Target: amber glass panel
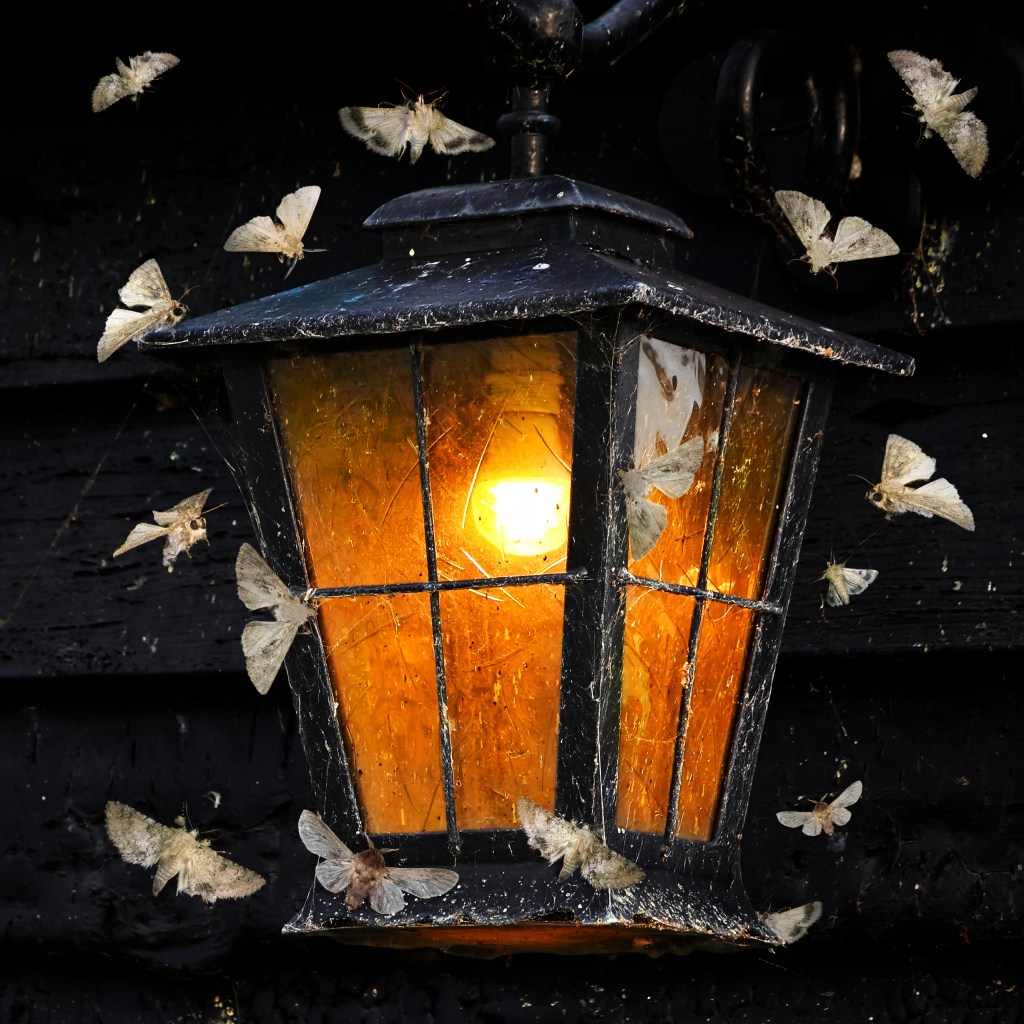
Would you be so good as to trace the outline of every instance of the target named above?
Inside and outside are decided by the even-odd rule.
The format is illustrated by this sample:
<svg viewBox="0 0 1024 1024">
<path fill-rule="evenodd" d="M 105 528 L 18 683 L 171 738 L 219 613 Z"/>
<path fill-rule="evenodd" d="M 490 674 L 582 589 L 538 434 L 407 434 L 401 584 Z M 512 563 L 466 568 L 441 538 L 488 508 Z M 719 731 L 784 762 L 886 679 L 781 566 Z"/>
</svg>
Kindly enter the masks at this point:
<svg viewBox="0 0 1024 1024">
<path fill-rule="evenodd" d="M 553 807 L 557 756 L 560 664 L 564 587 L 532 586 L 501 590 L 447 592 L 440 595 L 455 775 L 457 820 L 460 828 L 516 827 L 514 808 L 517 797 L 525 795 L 542 806 Z"/>
<path fill-rule="evenodd" d="M 745 676 L 747 658 L 757 614 L 736 606 L 709 602 L 705 605 L 697 649 L 695 674 L 687 727 L 676 835 L 685 838 L 708 840 L 712 835 L 740 690 Z"/>
<path fill-rule="evenodd" d="M 271 385 L 308 552 L 308 567 L 318 588 L 426 579 L 424 531 L 408 348 L 369 353 L 351 352 L 273 360 L 269 364 Z"/>
<path fill-rule="evenodd" d="M 503 575 L 526 575 L 564 569 L 567 537 L 576 343 L 575 333 L 503 338 L 472 344 L 446 344 L 424 347 L 423 363 L 439 576 L 458 579 Z"/>
<path fill-rule="evenodd" d="M 766 568 L 787 470 L 793 433 L 797 422 L 804 386 L 801 380 L 766 369 L 746 367 L 741 370 L 708 578 L 729 594 L 754 599 L 761 598 Z"/>
<path fill-rule="evenodd" d="M 620 731 L 618 826 L 646 832 L 663 832 L 666 822 L 681 695 L 685 678 L 690 625 L 694 604 L 693 599 L 631 586 L 626 594 L 628 615 L 623 661 Z"/>
<path fill-rule="evenodd" d="M 441 770 L 437 695 L 428 594 L 408 594 L 362 598 L 336 598 L 320 602 L 321 626 L 339 702 L 338 714 L 368 832 L 441 831 L 446 825 Z"/>
</svg>

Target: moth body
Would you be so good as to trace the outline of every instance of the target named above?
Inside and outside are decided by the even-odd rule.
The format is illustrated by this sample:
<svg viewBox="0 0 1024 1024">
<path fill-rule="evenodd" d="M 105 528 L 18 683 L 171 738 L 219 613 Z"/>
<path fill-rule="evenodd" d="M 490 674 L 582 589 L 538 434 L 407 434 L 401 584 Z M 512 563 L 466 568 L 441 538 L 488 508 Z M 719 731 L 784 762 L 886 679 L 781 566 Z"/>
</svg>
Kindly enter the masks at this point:
<svg viewBox="0 0 1024 1024">
<path fill-rule="evenodd" d="M 182 500 L 169 510 L 152 512 L 157 525 L 141 522 L 134 527 L 122 545 L 113 552 L 113 557 L 117 557 L 129 550 L 149 541 L 164 537 L 165 541 L 162 558 L 162 562 L 169 572 L 173 571 L 175 559 L 183 552 L 189 554 L 191 548 L 201 540 L 209 543 L 206 531 L 206 521 L 203 512 L 205 503 L 212 489 L 208 489 Z"/>
<path fill-rule="evenodd" d="M 124 64 L 119 58 L 115 58 L 116 73 L 102 77 L 92 92 L 91 104 L 93 112 L 100 112 L 124 97 L 131 96 L 135 99 L 159 76 L 179 63 L 179 58 L 169 53 L 147 51 L 141 55 L 129 58 L 128 65 Z"/>
<path fill-rule="evenodd" d="M 187 314 L 188 309 L 181 300 L 173 299 L 156 260 L 150 259 L 138 267 L 119 291 L 120 301 L 130 307 L 143 307 L 143 311 L 115 308 L 109 316 L 97 348 L 97 360 L 102 363 L 126 343 L 138 337 L 151 328 L 160 325 L 170 326 L 179 322 Z"/>
<path fill-rule="evenodd" d="M 832 801 L 812 801 L 814 805 L 811 811 L 779 811 L 776 816 L 779 822 L 785 826 L 793 828 L 800 827 L 803 833 L 810 836 L 817 836 L 823 831 L 828 835 L 832 835 L 835 827 L 847 824 L 852 816 L 848 808 L 859 800 L 862 793 L 862 781 L 857 781 L 849 786 Z"/>
<path fill-rule="evenodd" d="M 823 574 L 819 579 L 827 581 L 826 601 L 832 608 L 849 605 L 851 596 L 855 596 L 863 592 L 879 576 L 876 569 L 857 569 L 849 567 L 844 563 L 829 562 Z"/>
</svg>

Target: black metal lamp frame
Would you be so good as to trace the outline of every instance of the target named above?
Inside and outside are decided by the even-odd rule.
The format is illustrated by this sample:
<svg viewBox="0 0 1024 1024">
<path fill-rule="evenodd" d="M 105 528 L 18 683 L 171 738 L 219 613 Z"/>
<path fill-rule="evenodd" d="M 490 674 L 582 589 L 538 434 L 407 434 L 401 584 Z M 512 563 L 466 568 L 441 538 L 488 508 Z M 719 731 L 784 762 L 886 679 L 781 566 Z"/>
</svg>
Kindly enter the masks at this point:
<svg viewBox="0 0 1024 1024">
<path fill-rule="evenodd" d="M 838 361 L 909 375 L 913 360 L 689 279 L 672 270 L 673 240 L 690 234 L 679 218 L 644 203 L 557 176 L 420 192 L 385 205 L 366 224 L 384 233 L 384 259 L 373 266 L 151 333 L 141 347 L 165 355 L 217 351 L 224 368 L 250 492 L 252 521 L 270 563 L 298 595 L 309 589 L 301 532 L 264 363 L 282 350 L 409 347 L 429 575 L 424 582 L 312 589 L 316 601 L 374 594 L 430 593 L 447 832 L 374 835 L 375 843 L 399 849 L 403 864 L 458 864 L 460 884 L 444 897 L 414 903 L 389 919 L 314 886 L 306 905 L 285 930 L 326 930 L 345 941 L 380 945 L 435 944 L 461 951 L 504 951 L 509 926 L 542 920 L 566 938 L 553 943 L 569 949 L 681 949 L 710 940 L 779 941 L 751 910 L 739 878 L 739 842 Z M 451 581 L 438 578 L 419 349 L 426 344 L 568 329 L 579 331 L 568 552 L 564 573 Z M 555 814 L 587 824 L 648 872 L 643 884 L 619 892 L 596 891 L 574 878 L 559 884 L 516 829 L 462 830 L 458 825 L 439 597 L 444 590 L 523 587 L 540 584 L 565 586 Z M 686 595 L 695 601 L 686 671 L 692 684 L 703 614 L 710 605 L 739 605 L 757 616 L 714 828 L 709 842 L 676 837 L 691 685 L 683 688 L 666 826 L 662 835 L 602 827 L 616 820 L 619 709 L 626 585 Z M 699 576 L 692 588 L 634 575 L 628 571 L 625 502 L 615 471 L 630 467 L 640 341 L 647 334 L 726 358 L 729 370 Z M 799 376 L 805 381 L 761 599 L 734 597 L 709 588 L 708 572 L 741 368 L 749 363 Z M 319 812 L 343 838 L 352 838 L 364 828 L 324 650 L 316 630 L 295 642 L 286 664 Z"/>
</svg>

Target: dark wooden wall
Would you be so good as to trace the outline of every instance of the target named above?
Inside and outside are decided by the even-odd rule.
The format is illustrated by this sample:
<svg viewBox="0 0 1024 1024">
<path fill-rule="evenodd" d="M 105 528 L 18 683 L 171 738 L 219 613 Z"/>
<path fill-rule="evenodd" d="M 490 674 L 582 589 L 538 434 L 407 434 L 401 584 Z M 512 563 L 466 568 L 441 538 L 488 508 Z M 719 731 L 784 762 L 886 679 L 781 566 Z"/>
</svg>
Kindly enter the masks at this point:
<svg viewBox="0 0 1024 1024">
<path fill-rule="evenodd" d="M 299 285 L 376 260 L 378 244 L 359 225 L 384 200 L 421 187 L 504 177 L 506 149 L 448 160 L 427 153 L 415 167 L 374 156 L 339 129 L 337 107 L 400 99 L 396 76 L 416 90 L 448 89 L 447 113 L 489 131 L 505 106 L 507 84 L 448 7 L 322 14 L 281 10 L 254 30 L 212 32 L 172 11 L 65 31 L 67 43 L 52 45 L 48 26 L 8 42 L 5 145 L 0 196 L 0 420 L 3 424 L 3 573 L 0 579 L 0 758 L 9 793 L 0 867 L 3 1015 L 12 1021 L 163 1020 L 241 1020 L 814 1020 L 1019 1020 L 1024 854 L 1024 713 L 1020 693 L 1021 538 L 1024 267 L 1021 263 L 1021 79 L 1009 74 L 1015 38 L 995 7 L 905 6 L 897 23 L 883 3 L 833 8 L 697 7 L 612 67 L 576 76 L 552 93 L 564 129 L 553 144 L 549 169 L 654 201 L 684 217 L 697 233 L 681 260 L 686 272 L 914 355 L 920 370 L 909 382 L 852 370 L 840 376 L 742 849 L 745 884 L 759 908 L 822 899 L 826 916 L 803 943 L 776 953 L 718 957 L 476 961 L 356 950 L 278 934 L 312 885 L 312 859 L 296 840 L 295 821 L 311 796 L 285 684 L 258 698 L 244 674 L 238 636 L 248 615 L 236 597 L 232 565 L 239 543 L 253 537 L 234 477 L 231 443 L 214 422 L 196 419 L 193 394 L 129 347 L 97 366 L 94 347 L 128 273 L 151 255 L 197 314 L 285 288 L 276 260 L 221 251 L 229 230 L 302 184 L 324 189 L 307 241 L 329 250 L 303 260 L 286 285 Z M 908 254 L 876 276 L 839 273 L 839 289 L 808 281 L 750 205 L 691 187 L 713 165 L 701 121 L 708 71 L 745 32 L 799 29 L 810 43 L 856 46 L 864 72 L 863 174 L 843 211 L 924 209 L 924 228 L 908 238 L 909 213 L 895 233 Z M 909 106 L 883 56 L 893 46 L 924 49 L 928 40 L 957 48 L 985 80 L 974 107 L 992 128 L 993 168 L 975 183 L 940 161 L 935 139 L 903 152 L 881 126 L 878 95 L 894 97 L 897 120 Z M 269 878 L 265 890 L 237 904 L 149 894 L 149 874 L 118 859 L 102 827 L 103 804 L 113 797 L 169 822 L 185 802 L 196 826 L 217 830 L 217 846 Z M 922 444 L 975 512 L 976 533 L 911 515 L 886 523 L 851 472 L 877 479 L 886 436 L 895 430 Z M 210 542 L 168 575 L 151 548 L 110 559 L 134 522 L 207 485 L 228 506 L 210 516 Z M 866 790 L 849 826 L 829 843 L 780 828 L 773 812 L 860 776 Z M 95 116 L 87 103 L 96 79 L 143 49 L 170 49 L 182 60 L 134 106 L 127 100 Z M 852 552 L 851 563 L 877 567 L 880 580 L 849 608 L 821 614 L 819 576 L 828 555 Z"/>
</svg>

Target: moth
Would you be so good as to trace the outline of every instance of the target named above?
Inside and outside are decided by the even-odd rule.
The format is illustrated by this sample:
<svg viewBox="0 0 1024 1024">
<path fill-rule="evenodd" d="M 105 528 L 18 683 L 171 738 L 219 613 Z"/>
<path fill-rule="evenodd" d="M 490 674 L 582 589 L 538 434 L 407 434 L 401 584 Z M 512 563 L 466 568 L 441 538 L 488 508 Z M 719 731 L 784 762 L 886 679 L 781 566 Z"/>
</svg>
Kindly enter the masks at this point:
<svg viewBox="0 0 1024 1024">
<path fill-rule="evenodd" d="M 125 552 L 150 541 L 165 537 L 162 561 L 168 572 L 172 572 L 176 558 L 182 552 L 188 554 L 192 546 L 200 541 L 208 542 L 204 512 L 204 506 L 212 488 L 184 499 L 166 511 L 152 511 L 156 524 L 140 523 L 133 528 L 125 541 L 113 553 L 113 557 L 117 557 Z"/>
<path fill-rule="evenodd" d="M 911 94 L 914 101 L 914 109 L 920 114 L 919 121 L 925 125 L 923 136 L 928 139 L 935 133 L 943 139 L 964 171 L 973 177 L 977 177 L 985 165 L 988 155 L 987 128 L 974 112 L 964 110 L 979 90 L 975 87 L 958 94 L 953 91 L 960 82 L 944 69 L 940 61 L 927 58 L 910 50 L 895 50 L 888 53 L 889 60 Z"/>
<path fill-rule="evenodd" d="M 866 494 L 867 499 L 881 508 L 889 519 L 894 515 L 912 511 L 926 517 L 939 516 L 969 531 L 974 531 L 975 526 L 972 512 L 960 498 L 954 485 L 942 477 L 919 487 L 909 487 L 911 483 L 929 479 L 936 471 L 936 460 L 926 455 L 916 443 L 892 433 L 887 440 L 881 472 L 881 481 Z"/>
<path fill-rule="evenodd" d="M 878 576 L 877 570 L 849 568 L 845 563 L 828 562 L 824 573 L 819 579 L 828 581 L 826 600 L 829 606 L 834 607 L 849 605 L 851 596 L 855 596 L 863 592 Z"/>
<path fill-rule="evenodd" d="M 758 915 L 761 921 L 777 935 L 785 945 L 795 942 L 804 937 L 811 926 L 820 919 L 823 908 L 821 901 L 815 901 L 801 905 L 770 913 Z"/>
<path fill-rule="evenodd" d="M 320 186 L 306 186 L 284 196 L 277 207 L 276 214 L 279 224 L 267 216 L 257 216 L 234 230 L 224 244 L 224 250 L 234 252 L 245 251 L 277 253 L 280 263 L 289 262 L 286 278 L 307 252 L 322 252 L 326 249 L 304 249 L 302 241 L 321 193 Z"/>
<path fill-rule="evenodd" d="M 530 846 L 540 852 L 551 865 L 561 858 L 563 862 L 557 881 L 562 882 L 578 868 L 586 881 L 595 888 L 602 889 L 626 888 L 637 884 L 646 877 L 644 870 L 636 864 L 607 847 L 588 827 L 576 825 L 547 811 L 525 797 L 520 797 L 517 803 L 517 812 Z"/>
<path fill-rule="evenodd" d="M 443 115 L 437 107 L 442 97 L 428 103 L 421 95 L 402 104 L 373 107 L 344 107 L 339 110 L 340 123 L 347 132 L 365 143 L 370 150 L 381 155 L 401 157 L 408 148 L 411 164 L 415 164 L 428 143 L 439 155 L 455 155 L 466 151 L 481 152 L 494 146 L 494 139 L 482 133 L 467 127 Z"/>
<path fill-rule="evenodd" d="M 619 470 L 618 474 L 625 494 L 631 559 L 635 561 L 645 557 L 654 548 L 667 525 L 668 513 L 666 507 L 645 497 L 653 487 L 670 498 L 677 499 L 690 490 L 705 453 L 705 440 L 699 436 L 686 441 L 674 450 L 654 459 L 641 469 Z M 718 443 L 716 435 L 708 441 L 708 448 Z"/>
<path fill-rule="evenodd" d="M 849 786 L 830 803 L 825 801 L 815 801 L 812 811 L 779 811 L 776 816 L 780 823 L 789 828 L 801 827 L 803 833 L 810 836 L 818 836 L 822 831 L 831 836 L 835 827 L 847 824 L 851 818 L 851 813 L 848 808 L 859 800 L 862 792 L 862 781 L 856 781 Z"/>
<path fill-rule="evenodd" d="M 368 896 L 372 908 L 381 915 L 392 916 L 405 907 L 404 892 L 423 898 L 444 895 L 459 882 L 458 872 L 440 868 L 407 868 L 386 866 L 383 855 L 395 850 L 375 847 L 367 834 L 368 849 L 355 854 L 344 844 L 321 818 L 312 811 L 305 810 L 301 813 L 298 825 L 299 836 L 307 849 L 323 859 L 317 866 L 316 877 L 323 887 L 334 893 L 346 892 L 346 905 L 351 911 L 363 904 Z"/>
<path fill-rule="evenodd" d="M 169 53 L 147 51 L 141 55 L 130 58 L 127 66 L 119 58 L 115 58 L 116 73 L 101 77 L 92 94 L 91 103 L 93 112 L 100 112 L 126 96 L 136 97 L 158 77 L 178 64 L 180 59 Z"/>
<path fill-rule="evenodd" d="M 98 344 L 97 357 L 99 362 L 103 362 L 125 344 L 158 324 L 175 325 L 188 313 L 188 307 L 180 300 L 174 300 L 156 260 L 151 258 L 133 271 L 127 282 L 119 291 L 120 302 L 129 307 L 144 307 L 145 311 L 140 312 L 129 309 L 115 308 L 106 321 L 104 332 Z"/>
<path fill-rule="evenodd" d="M 153 894 L 157 896 L 169 880 L 177 876 L 177 892 L 201 897 L 206 903 L 212 904 L 218 899 L 236 899 L 251 895 L 265 885 L 265 879 L 259 874 L 235 863 L 210 849 L 210 840 L 198 840 L 198 830 L 185 829 L 183 816 L 176 818 L 176 827 L 165 826 L 122 802 L 110 801 L 106 804 L 105 815 L 108 835 L 126 862 L 147 867 L 158 865 L 153 885 Z"/>
<path fill-rule="evenodd" d="M 800 259 L 809 264 L 811 273 L 816 274 L 823 270 L 833 276 L 836 265 L 845 262 L 899 254 L 899 247 L 887 233 L 859 217 L 847 216 L 840 219 L 834 237 L 826 230 L 832 215 L 823 203 L 798 191 L 781 190 L 774 193 L 776 199 L 790 223 L 798 239 L 805 249 L 805 254 Z"/>
<path fill-rule="evenodd" d="M 315 615 L 315 609 L 291 592 L 284 583 L 250 544 L 244 543 L 239 550 L 236 560 L 236 576 L 238 595 L 249 610 L 271 609 L 275 618 L 271 621 L 255 620 L 245 624 L 241 640 L 248 675 L 258 692 L 263 695 L 268 692 L 300 627 Z"/>
</svg>

